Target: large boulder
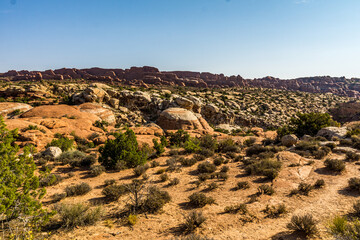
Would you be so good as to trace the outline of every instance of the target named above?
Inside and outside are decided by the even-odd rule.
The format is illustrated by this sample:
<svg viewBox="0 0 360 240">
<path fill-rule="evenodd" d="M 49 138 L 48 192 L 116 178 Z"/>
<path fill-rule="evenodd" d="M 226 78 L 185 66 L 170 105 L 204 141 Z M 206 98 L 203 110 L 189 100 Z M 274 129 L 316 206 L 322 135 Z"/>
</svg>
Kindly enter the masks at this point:
<svg viewBox="0 0 360 240">
<path fill-rule="evenodd" d="M 52 158 L 56 158 L 60 156 L 62 154 L 62 150 L 58 147 L 49 147 L 43 152 L 42 153 L 43 156 L 48 156 Z"/>
<path fill-rule="evenodd" d="M 208 124 L 201 116 L 200 114 L 195 114 L 192 112 L 188 110 L 181 108 L 168 108 L 161 113 L 160 116 L 157 121 L 157 124 L 161 127 L 166 130 L 176 130 L 180 129 L 187 130 L 199 130 L 212 131 L 212 129 Z"/>
<path fill-rule="evenodd" d="M 347 129 L 348 128 L 342 127 L 328 127 L 321 129 L 317 134 L 317 136 L 321 136 L 327 138 L 325 139 L 331 140 L 333 137 L 344 138 L 346 137 Z"/>
<path fill-rule="evenodd" d="M 4 118 L 8 118 L 13 116 L 17 114 L 18 113 L 25 112 L 31 109 L 33 107 L 30 105 L 22 103 L 10 102 L 1 102 L 0 105 L 0 115 L 4 117 Z"/>
<path fill-rule="evenodd" d="M 281 138 L 282 145 L 287 146 L 285 147 L 290 147 L 294 145 L 298 142 L 298 139 L 296 135 L 292 134 L 288 135 L 286 135 Z"/>
<path fill-rule="evenodd" d="M 92 103 L 85 103 L 78 106 L 80 107 L 80 111 L 83 112 L 91 113 L 99 117 L 103 121 L 105 121 L 110 124 L 115 124 L 116 121 L 114 113 L 109 109 L 107 109 L 98 104 Z"/>
<path fill-rule="evenodd" d="M 30 122 L 43 126 L 50 130 L 54 133 L 59 133 L 67 135 L 73 133 L 80 137 L 85 138 L 89 137 L 94 132 L 100 133 L 104 132 L 102 130 L 93 126 L 96 121 L 101 121 L 101 118 L 94 114 L 89 112 L 82 112 L 79 107 L 75 106 L 61 105 L 42 105 L 44 106 L 35 107 L 19 116 L 21 119 Z"/>
<path fill-rule="evenodd" d="M 176 105 L 177 104 L 182 108 L 184 108 L 188 110 L 192 110 L 194 105 L 194 103 L 190 100 L 186 98 L 182 97 L 179 97 L 175 98 Z"/>
</svg>

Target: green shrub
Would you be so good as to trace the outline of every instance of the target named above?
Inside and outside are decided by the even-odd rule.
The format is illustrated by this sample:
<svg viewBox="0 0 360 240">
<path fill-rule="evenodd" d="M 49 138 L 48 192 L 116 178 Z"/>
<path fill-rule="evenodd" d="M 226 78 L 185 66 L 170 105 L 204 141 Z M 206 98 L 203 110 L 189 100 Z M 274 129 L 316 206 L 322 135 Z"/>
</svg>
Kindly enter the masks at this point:
<svg viewBox="0 0 360 240">
<path fill-rule="evenodd" d="M 119 185 L 113 184 L 106 187 L 102 190 L 102 194 L 105 196 L 106 200 L 110 201 L 114 201 L 118 200 L 121 196 L 129 192 L 129 187 L 128 189 L 127 185 Z"/>
<path fill-rule="evenodd" d="M 326 160 L 325 160 L 324 164 L 328 170 L 340 173 L 341 171 L 342 173 L 345 169 L 345 164 L 342 160 L 334 159 L 328 159 Z"/>
<path fill-rule="evenodd" d="M 316 222 L 311 214 L 306 214 L 306 215 L 299 216 L 301 215 L 296 215 L 292 217 L 290 222 L 287 226 L 287 228 L 293 231 L 300 232 L 306 235 L 306 236 L 310 236 L 315 235 L 318 231 L 316 224 Z"/>
<path fill-rule="evenodd" d="M 160 190 L 158 187 L 150 187 L 148 191 L 147 196 L 144 202 L 141 207 L 142 211 L 149 213 L 155 213 L 161 210 L 165 204 L 171 201 L 171 198 L 168 192 Z"/>
<path fill-rule="evenodd" d="M 344 236 L 347 232 L 348 224 L 348 220 L 347 222 L 346 218 L 339 216 L 335 216 L 337 217 L 334 217 L 329 225 L 329 229 L 332 234 L 338 236 Z M 351 239 L 350 237 L 349 239 Z"/>
<path fill-rule="evenodd" d="M 199 162 L 200 161 L 202 161 L 206 159 L 207 158 L 203 155 L 199 154 L 195 154 L 193 157 L 193 159 L 194 159 Z"/>
<path fill-rule="evenodd" d="M 64 204 L 57 206 L 56 207 L 57 212 L 59 215 L 62 223 L 62 227 L 65 228 L 70 229 L 81 226 L 86 226 L 93 225 L 101 219 L 102 215 L 102 211 L 100 207 L 99 207 L 92 209 L 91 210 L 89 206 L 80 203 L 78 204 Z"/>
<path fill-rule="evenodd" d="M 212 173 L 216 171 L 216 166 L 213 164 L 209 162 L 203 162 L 205 163 L 200 163 L 197 168 L 198 172 L 201 173 Z"/>
<path fill-rule="evenodd" d="M 265 176 L 272 180 L 276 178 L 278 175 L 280 171 L 282 164 L 280 161 L 273 160 L 269 160 L 265 159 L 266 160 L 262 160 L 249 164 L 245 169 L 248 174 L 256 175 L 260 175 Z"/>
<path fill-rule="evenodd" d="M 189 203 L 191 206 L 199 208 L 199 207 L 203 207 L 208 204 L 214 204 L 215 202 L 215 200 L 211 197 L 207 197 L 205 194 L 201 193 L 193 193 L 193 194 L 189 196 Z"/>
<path fill-rule="evenodd" d="M 104 167 L 100 165 L 95 165 L 97 166 L 92 166 L 90 169 L 90 174 L 93 178 L 94 177 L 98 176 L 105 172 L 105 168 Z"/>
<path fill-rule="evenodd" d="M 107 169 L 114 169 L 119 162 L 122 162 L 125 166 L 130 168 L 145 164 L 147 160 L 147 154 L 143 151 L 139 149 L 138 143 L 135 135 L 133 131 L 128 129 L 125 133 L 118 133 L 114 134 L 115 138 L 114 140 L 107 140 L 104 146 L 100 147 L 99 151 L 101 155 L 99 158 L 99 162 Z"/>
<path fill-rule="evenodd" d="M 127 219 L 127 223 L 131 226 L 133 226 L 137 223 L 138 219 L 137 215 L 131 214 L 130 213 Z"/>
<path fill-rule="evenodd" d="M 266 194 L 267 195 L 273 195 L 275 192 L 273 188 L 269 185 L 262 184 L 264 185 L 260 185 L 258 188 L 258 195 Z"/>
<path fill-rule="evenodd" d="M 153 141 L 153 145 L 155 145 L 153 147 L 156 151 L 156 156 L 159 156 L 166 151 L 165 150 L 163 143 L 160 142 L 160 144 L 157 140 L 157 139 L 154 138 L 152 141 Z"/>
<path fill-rule="evenodd" d="M 187 153 L 195 153 L 200 151 L 201 150 L 200 143 L 199 139 L 195 138 L 191 138 L 184 143 L 184 148 Z"/>
<path fill-rule="evenodd" d="M 223 140 L 219 142 L 218 147 L 218 152 L 224 153 L 239 152 L 240 150 L 238 146 L 236 144 L 233 139 L 229 138 L 224 140 Z"/>
<path fill-rule="evenodd" d="M 45 176 L 46 177 L 41 178 L 39 183 L 41 187 L 53 186 L 56 185 L 62 181 L 63 181 L 63 179 L 60 175 L 56 174 L 49 174 Z"/>
<path fill-rule="evenodd" d="M 247 139 L 242 143 L 247 147 L 254 146 L 252 145 L 256 142 L 256 138 L 255 137 L 251 137 Z"/>
<path fill-rule="evenodd" d="M 53 139 L 50 143 L 46 145 L 46 148 L 53 146 L 58 147 L 64 152 L 69 150 L 73 148 L 74 140 L 66 137 L 62 137 L 58 139 Z"/>
<path fill-rule="evenodd" d="M 89 184 L 83 182 L 76 185 L 71 186 L 67 186 L 65 189 L 66 194 L 68 197 L 75 196 L 84 195 L 89 192 L 91 191 L 91 186 L 90 188 Z"/>
<path fill-rule="evenodd" d="M 89 168 L 90 167 L 96 163 L 96 159 L 95 156 L 91 155 L 87 155 L 87 156 L 83 158 L 80 162 L 80 167 L 82 167 Z"/>
<path fill-rule="evenodd" d="M 192 232 L 203 224 L 206 220 L 202 212 L 197 212 L 193 211 L 188 214 L 188 216 L 186 216 L 184 225 L 183 230 L 186 232 Z"/>
<path fill-rule="evenodd" d="M 190 139 L 190 135 L 185 131 L 181 129 L 174 133 L 170 133 L 170 136 L 169 141 L 171 146 L 176 146 L 180 147 L 183 146 L 184 143 Z"/>
<path fill-rule="evenodd" d="M 224 208 L 224 212 L 227 213 L 235 214 L 241 212 L 239 213 L 244 214 L 248 213 L 247 205 L 245 204 L 238 204 L 236 205 L 228 206 Z"/>
<path fill-rule="evenodd" d="M 339 122 L 334 121 L 328 113 L 300 113 L 300 112 L 296 114 L 296 117 L 291 117 L 289 125 L 278 130 L 278 136 L 281 137 L 288 134 L 295 134 L 299 137 L 306 135 L 315 136 L 319 130 L 326 127 L 333 126 L 340 126 Z"/>
<path fill-rule="evenodd" d="M 199 146 L 204 149 L 208 149 L 209 150 L 214 151 L 218 148 L 218 144 L 216 138 L 211 135 L 207 134 L 208 135 L 203 135 L 200 139 L 200 141 Z"/>
</svg>

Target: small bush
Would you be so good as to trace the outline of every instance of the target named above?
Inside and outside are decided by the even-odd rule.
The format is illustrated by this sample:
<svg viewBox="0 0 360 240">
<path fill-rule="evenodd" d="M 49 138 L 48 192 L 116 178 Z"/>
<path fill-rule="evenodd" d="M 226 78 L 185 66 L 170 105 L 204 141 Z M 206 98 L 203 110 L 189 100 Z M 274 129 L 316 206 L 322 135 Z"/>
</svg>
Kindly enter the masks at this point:
<svg viewBox="0 0 360 240">
<path fill-rule="evenodd" d="M 105 196 L 106 200 L 110 201 L 114 201 L 118 200 L 121 196 L 129 192 L 127 185 L 117 185 L 113 184 L 106 187 L 102 190 L 102 194 Z"/>
<path fill-rule="evenodd" d="M 166 172 L 166 169 L 162 168 L 163 169 L 158 169 L 156 172 L 156 174 L 162 174 Z"/>
<path fill-rule="evenodd" d="M 152 141 L 153 141 L 153 145 L 155 145 L 153 147 L 156 151 L 156 156 L 160 156 L 161 154 L 165 152 L 165 148 L 164 148 L 165 146 L 161 143 L 158 142 L 157 139 L 154 138 Z"/>
<path fill-rule="evenodd" d="M 58 202 L 65 198 L 66 198 L 66 193 L 55 193 L 57 194 L 53 194 L 51 197 L 53 201 L 54 202 Z"/>
<path fill-rule="evenodd" d="M 239 152 L 240 149 L 239 148 L 235 143 L 233 139 L 229 138 L 224 140 L 223 140 L 219 142 L 218 147 L 218 152 L 225 153 L 230 153 Z"/>
<path fill-rule="evenodd" d="M 84 158 L 86 155 L 86 154 L 80 151 L 76 150 L 74 151 L 67 151 L 62 153 L 56 160 L 57 161 L 61 162 L 62 164 L 66 164 L 71 163 L 69 164 L 73 167 L 80 167 L 80 160 Z"/>
<path fill-rule="evenodd" d="M 216 171 L 216 166 L 213 164 L 209 162 L 204 162 L 199 164 L 197 169 L 199 173 L 212 173 Z"/>
<path fill-rule="evenodd" d="M 204 149 L 208 149 L 212 151 L 214 151 L 218 148 L 218 144 L 216 139 L 212 136 L 207 134 L 201 137 L 200 140 L 199 146 Z"/>
<path fill-rule="evenodd" d="M 314 187 L 316 189 L 323 188 L 325 185 L 325 181 L 322 179 L 318 179 L 314 184 L 313 188 Z"/>
<path fill-rule="evenodd" d="M 144 212 L 151 213 L 155 213 L 161 210 L 163 206 L 167 203 L 171 201 L 171 198 L 168 192 L 160 190 L 158 187 L 150 187 L 146 198 L 144 202 L 141 207 L 141 208 Z"/>
<path fill-rule="evenodd" d="M 360 159 L 360 155 L 354 152 L 347 152 L 346 155 L 346 160 L 350 162 L 359 161 Z"/>
<path fill-rule="evenodd" d="M 265 176 L 272 180 L 273 179 L 275 179 L 278 175 L 280 171 L 282 164 L 280 161 L 263 159 L 265 160 L 262 160 L 249 164 L 245 169 L 248 174 L 256 175 L 260 175 Z"/>
<path fill-rule="evenodd" d="M 348 229 L 348 222 L 346 219 L 346 218 L 340 216 L 336 216 L 331 222 L 329 225 L 329 229 L 332 234 L 338 236 L 343 236 L 347 233 Z M 351 239 L 350 237 L 349 239 Z"/>
<path fill-rule="evenodd" d="M 139 166 L 135 167 L 133 171 L 135 176 L 138 177 L 142 175 L 148 170 L 149 166 L 147 165 L 141 165 L 143 166 Z"/>
<path fill-rule="evenodd" d="M 42 187 L 52 186 L 56 185 L 62 181 L 63 179 L 60 175 L 56 174 L 48 174 L 48 175 L 40 179 L 39 184 Z"/>
<path fill-rule="evenodd" d="M 97 166 L 92 166 L 90 169 L 90 175 L 94 177 L 98 176 L 105 172 L 105 167 L 100 165 L 95 165 Z"/>
<path fill-rule="evenodd" d="M 127 167 L 130 168 L 145 164 L 147 160 L 147 151 L 139 147 L 134 131 L 128 129 L 125 133 L 114 133 L 115 139 L 111 139 L 107 140 L 104 146 L 99 149 L 100 154 L 99 161 L 105 168 L 109 170 L 117 168 L 117 164 L 121 163 L 123 167 Z"/>
<path fill-rule="evenodd" d="M 84 195 L 89 192 L 91 191 L 91 186 L 90 188 L 89 184 L 83 182 L 79 184 L 71 186 L 67 186 L 65 189 L 66 194 L 68 197 L 75 196 Z"/>
<path fill-rule="evenodd" d="M 112 185 L 113 185 L 117 182 L 116 181 L 115 179 L 109 179 L 104 181 L 104 186 L 106 187 Z"/>
<path fill-rule="evenodd" d="M 180 158 L 179 160 L 182 165 L 183 166 L 187 167 L 192 166 L 197 163 L 197 160 L 194 158 Z"/>
<path fill-rule="evenodd" d="M 291 191 L 291 195 L 298 194 L 299 194 L 303 195 L 308 196 L 310 192 L 311 191 L 313 190 L 313 186 L 310 184 L 308 184 L 303 182 L 299 184 L 298 188 Z"/>
<path fill-rule="evenodd" d="M 211 197 L 207 197 L 205 194 L 201 193 L 193 193 L 193 194 L 189 196 L 189 204 L 194 207 L 203 207 L 208 204 L 214 204 L 215 202 L 215 200 Z"/>
<path fill-rule="evenodd" d="M 180 182 L 179 178 L 174 178 L 170 180 L 168 185 L 170 186 L 174 186 L 179 184 Z"/>
<path fill-rule="evenodd" d="M 210 178 L 210 174 L 208 173 L 201 173 L 203 174 L 199 174 L 198 177 L 199 181 L 202 182 L 203 182 Z"/>
<path fill-rule="evenodd" d="M 214 190 L 218 188 L 218 184 L 214 182 L 209 184 L 208 183 L 207 191 L 210 191 Z"/>
<path fill-rule="evenodd" d="M 80 161 L 80 166 L 83 167 L 88 168 L 95 164 L 96 163 L 96 159 L 95 156 L 91 155 L 89 155 L 85 157 Z"/>
<path fill-rule="evenodd" d="M 216 157 L 213 161 L 213 164 L 216 166 L 221 166 L 219 165 L 223 164 L 224 160 L 224 158 L 219 156 L 220 157 Z"/>
<path fill-rule="evenodd" d="M 329 159 L 325 160 L 324 164 L 328 170 L 329 170 L 340 173 L 341 171 L 342 173 L 345 169 L 345 163 L 343 161 L 335 159 Z"/>
<path fill-rule="evenodd" d="M 350 190 L 355 191 L 360 193 L 360 178 L 353 177 L 355 178 L 350 178 L 348 182 L 348 186 Z"/>
<path fill-rule="evenodd" d="M 161 182 L 165 182 L 169 180 L 169 178 L 168 174 L 164 173 L 160 175 L 160 180 Z"/>
<path fill-rule="evenodd" d="M 201 226 L 206 220 L 202 212 L 197 212 L 193 211 L 195 212 L 190 212 L 188 216 L 186 216 L 184 226 L 184 231 L 187 232 L 192 232 L 197 228 Z"/>
<path fill-rule="evenodd" d="M 223 166 L 220 171 L 221 172 L 225 173 L 229 171 L 231 169 L 227 166 Z"/>
<path fill-rule="evenodd" d="M 239 205 L 234 205 L 225 207 L 224 212 L 226 213 L 230 213 L 235 214 L 240 212 L 242 214 L 246 214 L 248 212 L 247 205 L 245 204 L 237 204 Z"/>
<path fill-rule="evenodd" d="M 179 147 L 183 146 L 184 143 L 190 139 L 190 135 L 185 131 L 181 129 L 174 133 L 170 133 L 170 136 L 169 141 L 171 146 L 175 146 Z"/>
<path fill-rule="evenodd" d="M 269 185 L 260 185 L 258 188 L 258 195 L 266 194 L 267 195 L 273 195 L 275 192 L 273 188 Z"/>
<path fill-rule="evenodd" d="M 152 161 L 150 164 L 151 168 L 154 168 L 159 166 L 160 164 L 160 163 L 156 161 Z"/>
<path fill-rule="evenodd" d="M 286 213 L 287 213 L 286 205 L 284 204 L 278 204 L 280 205 L 272 206 L 267 205 L 264 211 L 268 216 L 268 217 L 273 218 L 277 218 Z"/>
<path fill-rule="evenodd" d="M 360 217 L 360 200 L 359 200 L 353 204 L 354 215 L 357 217 Z"/>
<path fill-rule="evenodd" d="M 214 151 L 213 151 L 209 149 L 203 148 L 201 148 L 198 152 L 199 155 L 201 155 L 206 158 L 210 157 L 214 155 Z"/>
<path fill-rule="evenodd" d="M 200 151 L 201 149 L 200 145 L 200 141 L 196 138 L 190 138 L 189 140 L 184 143 L 184 148 L 187 153 L 195 153 Z"/>
<path fill-rule="evenodd" d="M 250 188 L 250 184 L 246 181 L 240 181 L 242 182 L 237 182 L 237 184 L 235 188 L 237 190 L 241 190 Z"/>
<path fill-rule="evenodd" d="M 102 211 L 100 207 L 98 207 L 94 209 L 90 209 L 90 207 L 80 203 L 78 204 L 73 204 L 61 205 L 56 207 L 57 212 L 60 216 L 61 221 L 62 223 L 62 227 L 70 229 L 75 227 L 93 225 L 101 219 L 102 215 Z"/>
<path fill-rule="evenodd" d="M 316 224 L 316 222 L 313 217 L 312 215 L 308 214 L 301 216 L 296 215 L 292 217 L 290 222 L 287 226 L 288 229 L 305 234 L 306 236 L 310 236 L 314 235 L 318 232 Z"/>
<path fill-rule="evenodd" d="M 138 219 L 137 215 L 131 214 L 130 214 L 127 219 L 127 223 L 131 226 L 133 226 L 137 223 Z"/>
<path fill-rule="evenodd" d="M 64 137 L 62 137 L 58 139 L 54 139 L 48 144 L 47 144 L 46 148 L 53 146 L 58 147 L 64 152 L 70 150 L 72 147 L 73 149 L 74 140 Z"/>
<path fill-rule="evenodd" d="M 204 156 L 199 154 L 195 154 L 193 157 L 195 160 L 199 162 L 200 161 L 202 161 L 206 159 L 206 157 Z"/>
</svg>

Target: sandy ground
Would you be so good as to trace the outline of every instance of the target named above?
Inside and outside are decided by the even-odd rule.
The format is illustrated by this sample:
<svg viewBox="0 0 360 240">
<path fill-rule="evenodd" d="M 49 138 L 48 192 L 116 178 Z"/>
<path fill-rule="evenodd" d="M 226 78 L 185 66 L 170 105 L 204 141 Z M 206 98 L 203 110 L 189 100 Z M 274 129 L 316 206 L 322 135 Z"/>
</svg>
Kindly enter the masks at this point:
<svg viewBox="0 0 360 240">
<path fill-rule="evenodd" d="M 219 183 L 219 188 L 213 191 L 204 193 L 216 199 L 216 204 L 206 206 L 200 209 L 208 219 L 195 233 L 216 239 L 247 239 L 251 240 L 270 239 L 303 239 L 302 237 L 288 232 L 286 226 L 292 215 L 310 213 L 319 221 L 320 234 L 314 239 L 332 239 L 325 229 L 329 221 L 333 216 L 348 212 L 358 197 L 351 194 L 346 189 L 348 179 L 359 175 L 359 166 L 354 163 L 347 163 L 346 171 L 339 175 L 333 175 L 324 169 L 323 160 L 316 160 L 312 166 L 288 167 L 288 163 L 284 163 L 283 168 L 278 178 L 274 183 L 264 182 L 274 186 L 276 193 L 272 196 L 262 196 L 255 202 L 248 204 L 249 211 L 258 218 L 253 222 L 244 223 L 242 214 L 224 214 L 224 207 L 235 204 L 248 202 L 251 196 L 257 192 L 257 187 L 264 183 L 261 177 L 251 176 L 245 176 L 242 163 L 231 162 L 227 164 L 230 168 L 228 180 L 224 182 L 215 180 L 208 180 L 197 189 L 194 183 L 197 179 L 195 172 L 198 163 L 191 167 L 182 167 L 180 172 L 169 173 L 170 179 L 176 177 L 180 179 L 180 184 L 168 188 L 167 183 L 159 183 L 159 175 L 154 174 L 158 169 L 166 168 L 166 160 L 170 157 L 164 156 L 155 160 L 162 164 L 158 167 L 149 169 L 146 173 L 150 176 L 148 183 L 156 185 L 169 192 L 172 198 L 171 202 L 167 204 L 159 214 L 139 215 L 139 221 L 133 228 L 110 216 L 122 210 L 129 198 L 125 195 L 116 202 L 105 204 L 101 199 L 104 180 L 115 179 L 118 184 L 129 182 L 133 179 L 133 173 L 131 169 L 115 173 L 106 173 L 94 178 L 88 178 L 85 170 L 74 171 L 75 176 L 47 189 L 47 196 L 61 192 L 69 185 L 81 182 L 87 182 L 94 189 L 84 196 L 67 198 L 60 203 L 88 203 L 96 206 L 101 205 L 107 214 L 104 220 L 99 222 L 94 226 L 76 228 L 72 231 L 56 230 L 51 238 L 55 240 L 68 239 L 84 239 L 88 240 L 107 239 L 171 239 L 184 236 L 179 227 L 184 221 L 184 216 L 193 210 L 186 205 L 188 198 L 192 193 L 204 191 L 208 183 L 215 182 Z M 326 184 L 325 188 L 312 191 L 309 196 L 289 196 L 289 192 L 302 181 L 313 184 L 317 179 L 324 179 Z M 285 203 L 289 212 L 284 216 L 276 219 L 268 218 L 262 211 L 268 204 L 272 204 Z M 234 191 L 233 189 L 238 181 L 250 181 L 251 189 Z M 66 167 L 61 166 L 53 171 L 61 173 L 67 171 Z M 52 207 L 47 202 L 50 197 L 46 197 L 44 201 L 47 207 Z M 344 155 L 333 155 L 332 157 L 343 159 Z"/>
</svg>

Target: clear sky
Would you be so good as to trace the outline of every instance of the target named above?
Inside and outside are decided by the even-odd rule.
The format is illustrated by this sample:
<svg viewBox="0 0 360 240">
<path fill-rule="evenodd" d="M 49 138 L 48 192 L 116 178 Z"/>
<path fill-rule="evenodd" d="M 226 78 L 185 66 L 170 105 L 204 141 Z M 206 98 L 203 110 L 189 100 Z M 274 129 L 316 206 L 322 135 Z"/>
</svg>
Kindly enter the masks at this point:
<svg viewBox="0 0 360 240">
<path fill-rule="evenodd" d="M 354 0 L 0 0 L 0 72 L 15 69 L 42 70 L 69 67 L 83 68 L 90 67 L 119 68 L 128 68 L 132 66 L 154 66 L 162 70 L 187 70 L 240 75 L 246 78 L 273 76 L 283 78 L 324 75 L 354 77 L 360 77 L 360 0 Z"/>
</svg>

